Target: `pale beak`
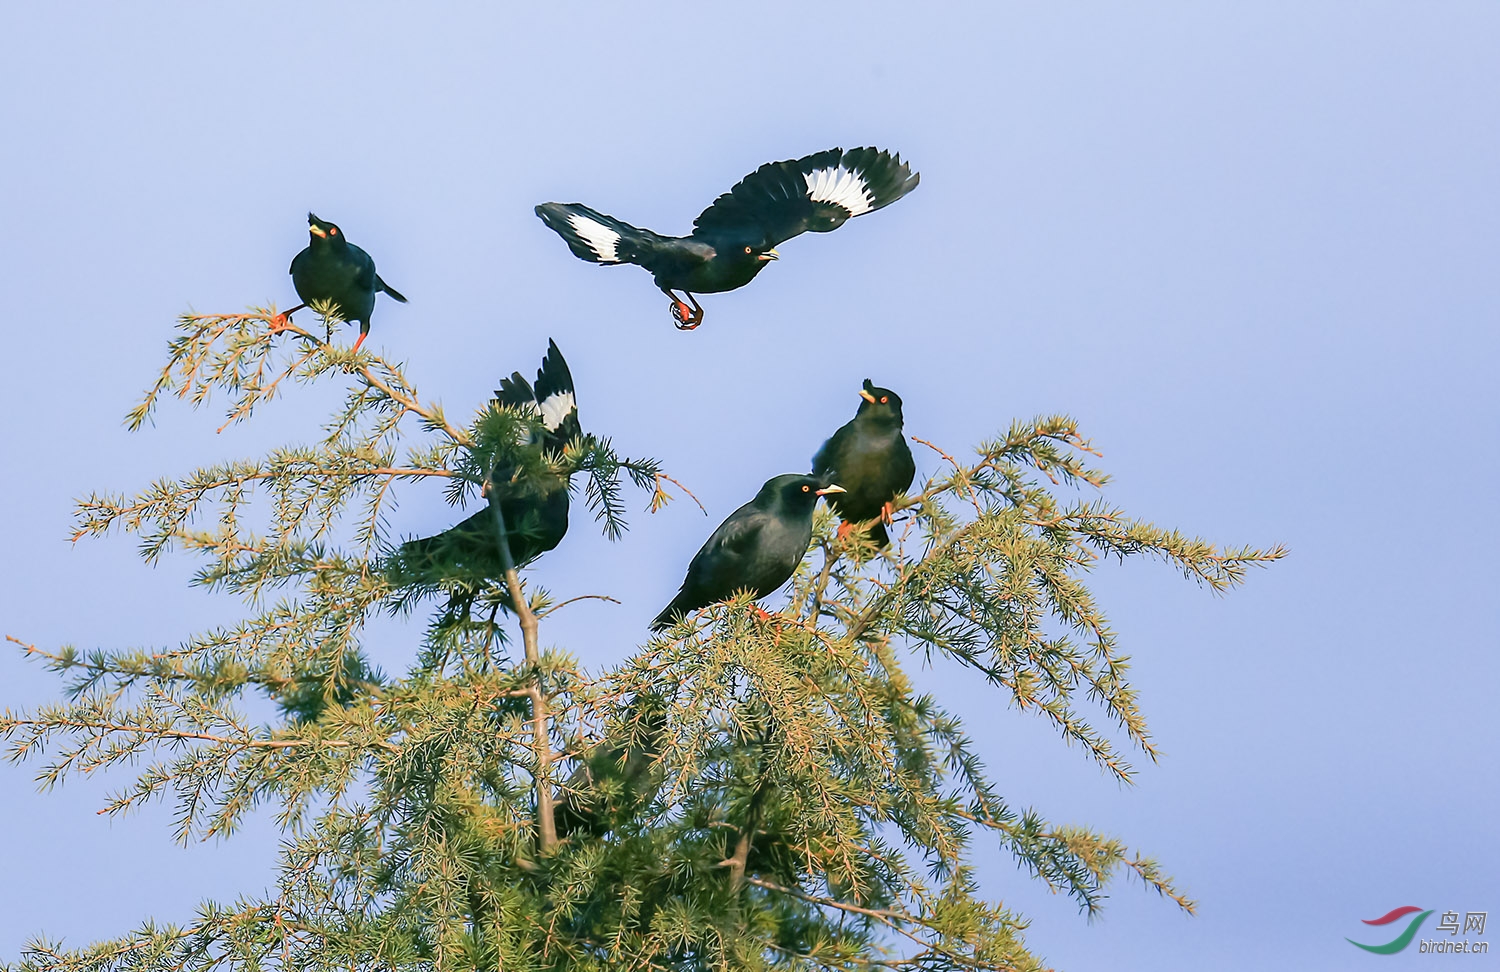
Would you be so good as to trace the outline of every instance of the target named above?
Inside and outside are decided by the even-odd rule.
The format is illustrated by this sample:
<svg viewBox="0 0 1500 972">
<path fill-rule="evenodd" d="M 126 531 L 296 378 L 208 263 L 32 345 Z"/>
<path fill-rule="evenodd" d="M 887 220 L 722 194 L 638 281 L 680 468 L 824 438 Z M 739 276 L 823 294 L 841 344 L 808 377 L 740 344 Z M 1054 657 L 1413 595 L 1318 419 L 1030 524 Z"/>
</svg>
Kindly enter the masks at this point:
<svg viewBox="0 0 1500 972">
<path fill-rule="evenodd" d="M 859 392 L 860 397 L 872 404 L 876 402 L 875 396 L 867 390 L 861 389 Z"/>
<path fill-rule="evenodd" d="M 779 254 L 774 248 L 759 255 L 758 260 L 763 261 L 773 261 L 779 259 Z"/>
<path fill-rule="evenodd" d="M 314 224 L 309 224 L 309 231 L 313 234 L 321 238 L 327 238 L 327 232 L 320 227 Z"/>
<path fill-rule="evenodd" d="M 844 488 L 835 484 L 833 484 L 816 491 L 816 495 L 823 496 L 833 493 L 842 493 L 847 491 Z"/>
</svg>

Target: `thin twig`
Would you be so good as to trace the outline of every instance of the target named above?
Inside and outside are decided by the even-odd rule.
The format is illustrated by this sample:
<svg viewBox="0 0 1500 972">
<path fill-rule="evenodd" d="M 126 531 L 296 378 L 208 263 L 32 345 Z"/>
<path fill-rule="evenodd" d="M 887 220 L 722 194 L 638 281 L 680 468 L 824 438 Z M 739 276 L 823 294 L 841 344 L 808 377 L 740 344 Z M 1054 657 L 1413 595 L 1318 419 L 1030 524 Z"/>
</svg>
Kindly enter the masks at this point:
<svg viewBox="0 0 1500 972">
<path fill-rule="evenodd" d="M 538 620 L 542 619 L 561 608 L 578 601 L 593 599 L 605 601 L 619 605 L 621 602 L 615 598 L 607 595 L 588 594 L 573 597 L 547 608 L 536 614 Z"/>
<path fill-rule="evenodd" d="M 707 516 L 708 512 L 702 503 L 693 492 L 676 479 L 664 473 L 658 472 L 655 474 L 658 481 L 658 489 L 660 489 L 659 483 L 662 479 L 675 485 L 693 500 L 703 513 Z"/>
</svg>

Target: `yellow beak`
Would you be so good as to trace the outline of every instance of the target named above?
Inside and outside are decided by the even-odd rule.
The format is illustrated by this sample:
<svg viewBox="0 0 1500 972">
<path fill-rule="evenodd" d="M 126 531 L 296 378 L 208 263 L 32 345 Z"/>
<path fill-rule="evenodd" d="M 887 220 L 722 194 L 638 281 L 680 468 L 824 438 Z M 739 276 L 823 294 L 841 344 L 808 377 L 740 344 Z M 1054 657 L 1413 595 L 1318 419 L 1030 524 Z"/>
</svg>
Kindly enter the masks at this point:
<svg viewBox="0 0 1500 972">
<path fill-rule="evenodd" d="M 758 258 L 761 261 L 773 261 L 779 259 L 779 254 L 773 247 L 772 249 L 761 254 Z"/>
<path fill-rule="evenodd" d="M 833 484 L 816 491 L 816 495 L 823 496 L 832 493 L 842 493 L 847 491 L 843 487 Z"/>
<path fill-rule="evenodd" d="M 327 232 L 315 224 L 310 224 L 309 229 L 311 233 L 321 238 L 327 238 Z"/>
<path fill-rule="evenodd" d="M 860 397 L 866 401 L 872 403 L 876 402 L 875 396 L 867 390 L 861 389 L 859 392 Z"/>
</svg>

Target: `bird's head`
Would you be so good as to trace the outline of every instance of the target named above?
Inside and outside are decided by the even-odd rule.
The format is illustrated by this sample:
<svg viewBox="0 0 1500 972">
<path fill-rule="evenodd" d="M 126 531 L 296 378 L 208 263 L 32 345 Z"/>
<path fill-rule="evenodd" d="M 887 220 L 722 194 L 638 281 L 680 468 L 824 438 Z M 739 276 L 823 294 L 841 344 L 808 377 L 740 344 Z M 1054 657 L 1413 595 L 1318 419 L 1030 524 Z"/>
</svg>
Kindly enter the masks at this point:
<svg viewBox="0 0 1500 972">
<path fill-rule="evenodd" d="M 321 244 L 342 244 L 346 242 L 341 231 L 337 225 L 319 219 L 312 212 L 308 212 L 308 220 L 311 245 L 317 246 Z"/>
<path fill-rule="evenodd" d="M 770 262 L 779 259 L 779 253 L 762 239 L 747 238 L 716 245 L 716 250 L 721 257 L 726 257 L 736 263 L 752 267 L 757 272 Z"/>
<path fill-rule="evenodd" d="M 859 393 L 862 400 L 856 415 L 865 419 L 901 425 L 903 419 L 901 398 L 892 390 L 876 386 L 867 377 Z"/>
<path fill-rule="evenodd" d="M 810 511 L 820 496 L 844 492 L 844 488 L 816 475 L 785 474 L 768 481 L 757 496 L 757 504 L 767 508 L 777 508 L 790 512 Z"/>
</svg>

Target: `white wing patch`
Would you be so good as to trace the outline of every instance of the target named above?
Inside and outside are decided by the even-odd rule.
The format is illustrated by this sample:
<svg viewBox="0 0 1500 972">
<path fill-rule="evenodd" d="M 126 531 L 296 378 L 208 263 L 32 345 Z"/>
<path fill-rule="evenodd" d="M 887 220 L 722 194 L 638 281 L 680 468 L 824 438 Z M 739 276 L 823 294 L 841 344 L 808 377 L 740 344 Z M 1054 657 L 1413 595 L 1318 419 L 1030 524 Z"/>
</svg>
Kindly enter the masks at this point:
<svg viewBox="0 0 1500 972">
<path fill-rule="evenodd" d="M 874 207 L 864 179 L 859 173 L 841 166 L 820 169 L 804 174 L 810 201 L 830 203 L 846 209 L 852 217 L 871 211 Z"/>
<path fill-rule="evenodd" d="M 549 432 L 556 432 L 568 416 L 576 410 L 575 398 L 573 391 L 553 393 L 538 405 L 543 424 Z"/>
<path fill-rule="evenodd" d="M 567 218 L 570 225 L 578 237 L 588 244 L 601 261 L 607 263 L 618 262 L 617 245 L 621 235 L 602 223 L 576 213 L 570 213 Z"/>
</svg>

